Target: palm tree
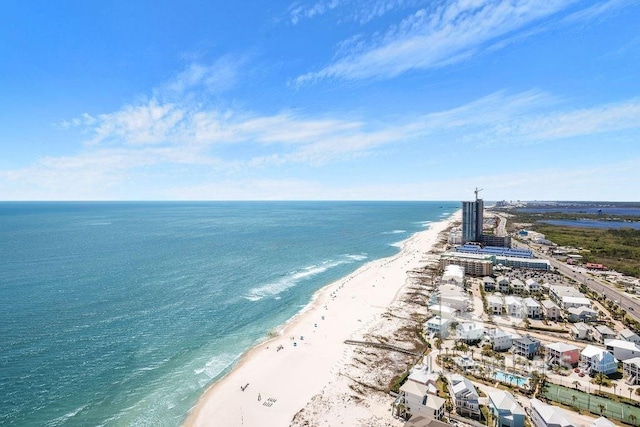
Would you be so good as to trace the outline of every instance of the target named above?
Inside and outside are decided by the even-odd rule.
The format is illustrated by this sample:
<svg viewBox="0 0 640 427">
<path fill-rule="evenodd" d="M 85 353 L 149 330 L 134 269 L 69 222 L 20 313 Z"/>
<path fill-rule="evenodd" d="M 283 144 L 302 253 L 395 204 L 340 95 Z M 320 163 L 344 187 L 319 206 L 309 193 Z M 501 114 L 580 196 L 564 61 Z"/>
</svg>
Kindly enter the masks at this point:
<svg viewBox="0 0 640 427">
<path fill-rule="evenodd" d="M 580 384 L 581 383 L 577 380 L 574 380 L 572 384 L 574 385 L 575 389 L 578 389 L 578 387 Z"/>
<path fill-rule="evenodd" d="M 616 393 L 617 384 L 615 383 L 612 384 L 614 391 L 614 396 Z"/>
<path fill-rule="evenodd" d="M 629 395 L 629 399 L 631 399 L 631 394 L 632 396 L 633 389 L 632 387 L 628 387 Z"/>
<path fill-rule="evenodd" d="M 577 396 L 576 395 L 572 395 L 572 400 L 574 407 L 575 405 L 575 403 L 577 399 Z"/>
<path fill-rule="evenodd" d="M 598 406 L 600 410 L 600 415 L 602 415 L 605 409 L 605 405 L 601 403 L 599 404 L 598 405 Z"/>
<path fill-rule="evenodd" d="M 634 414 L 630 414 L 629 417 L 630 420 L 632 425 L 636 425 L 636 424 L 635 420 L 636 422 L 637 416 Z"/>
</svg>

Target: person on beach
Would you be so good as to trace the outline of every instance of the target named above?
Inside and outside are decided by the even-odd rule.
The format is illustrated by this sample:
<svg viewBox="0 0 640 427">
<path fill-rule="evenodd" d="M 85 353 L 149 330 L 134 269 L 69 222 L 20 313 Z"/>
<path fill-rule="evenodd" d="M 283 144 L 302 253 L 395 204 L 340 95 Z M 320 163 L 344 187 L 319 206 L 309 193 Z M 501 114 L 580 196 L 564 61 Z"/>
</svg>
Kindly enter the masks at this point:
<svg viewBox="0 0 640 427">
<path fill-rule="evenodd" d="M 261 395 L 259 392 L 258 397 L 258 402 L 262 401 L 261 400 Z"/>
</svg>

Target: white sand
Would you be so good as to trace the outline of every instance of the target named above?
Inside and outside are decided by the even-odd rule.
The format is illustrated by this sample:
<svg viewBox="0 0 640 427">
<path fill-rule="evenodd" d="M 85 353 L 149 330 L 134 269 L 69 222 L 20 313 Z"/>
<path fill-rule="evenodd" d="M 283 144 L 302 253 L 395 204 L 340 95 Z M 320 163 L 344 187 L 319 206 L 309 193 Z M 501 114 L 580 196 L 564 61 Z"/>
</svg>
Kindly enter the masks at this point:
<svg viewBox="0 0 640 427">
<path fill-rule="evenodd" d="M 199 401 L 185 422 L 185 426 L 289 426 L 294 416 L 319 396 L 339 392 L 332 386 L 344 373 L 354 348 L 343 343 L 348 339 L 360 339 L 369 326 L 380 320 L 382 314 L 391 303 L 406 281 L 408 271 L 424 266 L 423 258 L 437 240 L 438 234 L 459 218 L 459 213 L 450 219 L 431 224 L 429 228 L 404 241 L 401 252 L 394 256 L 368 263 L 350 275 L 318 291 L 309 307 L 285 325 L 282 335 L 250 350 L 230 373 L 210 388 Z M 379 405 L 367 405 L 368 411 L 383 420 L 388 417 L 381 425 L 396 425 L 388 410 L 388 402 L 379 402 Z M 345 409 L 334 416 L 345 418 L 328 421 L 329 425 L 357 425 L 349 416 L 348 402 L 344 402 Z M 240 389 L 247 384 L 245 391 Z"/>
</svg>

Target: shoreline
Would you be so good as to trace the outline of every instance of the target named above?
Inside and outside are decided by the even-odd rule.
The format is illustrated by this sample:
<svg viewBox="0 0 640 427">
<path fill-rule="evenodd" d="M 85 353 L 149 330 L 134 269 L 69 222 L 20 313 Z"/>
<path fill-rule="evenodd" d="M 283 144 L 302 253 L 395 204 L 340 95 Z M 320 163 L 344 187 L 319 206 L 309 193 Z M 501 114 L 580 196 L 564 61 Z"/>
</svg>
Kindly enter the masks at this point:
<svg viewBox="0 0 640 427">
<path fill-rule="evenodd" d="M 182 425 L 186 427 L 207 426 L 263 426 L 266 419 L 273 426 L 289 426 L 296 415 L 317 395 L 323 392 L 345 366 L 353 349 L 344 345 L 345 339 L 358 339 L 368 326 L 380 320 L 381 316 L 397 298 L 407 281 L 409 271 L 425 264 L 424 258 L 437 242 L 439 234 L 459 218 L 460 210 L 447 217 L 430 224 L 426 230 L 415 233 L 401 242 L 401 250 L 392 256 L 368 262 L 350 274 L 323 287 L 314 293 L 309 303 L 277 329 L 279 336 L 267 339 L 248 350 L 228 373 L 209 387 L 187 415 Z"/>
</svg>

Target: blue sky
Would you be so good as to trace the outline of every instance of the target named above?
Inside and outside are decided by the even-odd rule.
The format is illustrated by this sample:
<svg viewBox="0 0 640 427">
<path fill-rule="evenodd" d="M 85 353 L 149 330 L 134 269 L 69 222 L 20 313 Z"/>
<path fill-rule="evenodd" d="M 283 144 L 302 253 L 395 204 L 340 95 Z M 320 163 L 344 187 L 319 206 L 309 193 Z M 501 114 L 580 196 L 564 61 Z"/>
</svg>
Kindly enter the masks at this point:
<svg viewBox="0 0 640 427">
<path fill-rule="evenodd" d="M 105 2 L 67 1 L 4 2 L 0 25 L 0 200 L 243 200 L 302 199 L 449 200 L 472 199 L 475 186 L 484 188 L 483 197 L 489 200 L 639 200 L 640 183 L 640 0 L 445 0 L 177 1 L 113 1 Z"/>
</svg>

